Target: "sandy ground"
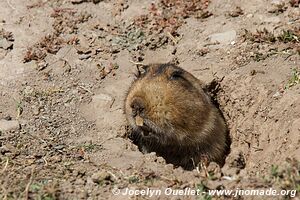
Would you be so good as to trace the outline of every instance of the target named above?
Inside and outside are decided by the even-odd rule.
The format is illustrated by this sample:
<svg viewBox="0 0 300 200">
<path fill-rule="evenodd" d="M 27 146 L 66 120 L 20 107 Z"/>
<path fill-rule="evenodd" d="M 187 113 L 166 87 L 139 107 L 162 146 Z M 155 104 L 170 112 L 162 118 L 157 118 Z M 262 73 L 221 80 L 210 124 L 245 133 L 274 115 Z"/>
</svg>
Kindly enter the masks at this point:
<svg viewBox="0 0 300 200">
<path fill-rule="evenodd" d="M 113 195 L 112 190 L 117 189 L 123 191 L 127 188 L 144 189 L 149 188 L 198 189 L 204 192 L 210 189 L 259 189 L 268 188 L 300 190 L 300 99 L 300 14 L 299 1 L 272 0 L 233 1 L 207 0 L 184 1 L 160 0 L 155 1 L 127 0 L 100 1 L 94 0 L 2 0 L 0 6 L 0 199 L 170 199 L 170 196 L 131 196 Z M 168 164 L 154 153 L 143 155 L 128 137 L 123 109 L 124 96 L 134 78 L 135 68 L 134 62 L 151 63 L 174 62 L 211 86 L 212 96 L 219 105 L 229 127 L 231 140 L 230 154 L 226 157 L 226 164 L 221 168 L 213 163 L 206 169 L 187 171 Z M 267 197 L 247 196 L 211 196 L 203 194 L 199 196 L 172 196 L 172 199 L 266 199 Z M 276 196 L 269 199 L 288 199 L 292 197 Z"/>
</svg>

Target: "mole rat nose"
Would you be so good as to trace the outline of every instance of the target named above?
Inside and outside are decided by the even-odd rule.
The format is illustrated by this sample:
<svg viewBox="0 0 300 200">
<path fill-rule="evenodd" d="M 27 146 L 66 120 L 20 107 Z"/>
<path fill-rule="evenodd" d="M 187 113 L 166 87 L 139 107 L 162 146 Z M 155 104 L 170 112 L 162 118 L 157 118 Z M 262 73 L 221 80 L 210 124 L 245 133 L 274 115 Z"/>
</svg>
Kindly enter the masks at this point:
<svg viewBox="0 0 300 200">
<path fill-rule="evenodd" d="M 140 115 L 142 112 L 143 114 L 143 112 L 145 108 L 145 104 L 142 98 L 137 97 L 136 99 L 135 97 L 130 105 L 132 109 L 132 112 L 134 116 Z"/>
</svg>

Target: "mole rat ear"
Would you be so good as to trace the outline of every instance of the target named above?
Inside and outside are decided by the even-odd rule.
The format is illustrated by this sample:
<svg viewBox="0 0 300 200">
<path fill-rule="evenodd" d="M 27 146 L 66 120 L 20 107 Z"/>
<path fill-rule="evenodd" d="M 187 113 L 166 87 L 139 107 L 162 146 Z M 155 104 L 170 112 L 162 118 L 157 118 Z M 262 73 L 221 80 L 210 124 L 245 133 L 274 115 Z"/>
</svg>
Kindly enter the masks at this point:
<svg viewBox="0 0 300 200">
<path fill-rule="evenodd" d="M 169 79 L 172 80 L 178 79 L 180 78 L 184 78 L 184 72 L 181 68 L 175 67 L 171 67 L 173 68 L 169 68 L 168 75 L 169 73 Z"/>
<path fill-rule="evenodd" d="M 137 69 L 137 72 L 136 77 L 139 77 L 147 72 L 149 67 L 148 65 L 136 65 Z"/>
</svg>

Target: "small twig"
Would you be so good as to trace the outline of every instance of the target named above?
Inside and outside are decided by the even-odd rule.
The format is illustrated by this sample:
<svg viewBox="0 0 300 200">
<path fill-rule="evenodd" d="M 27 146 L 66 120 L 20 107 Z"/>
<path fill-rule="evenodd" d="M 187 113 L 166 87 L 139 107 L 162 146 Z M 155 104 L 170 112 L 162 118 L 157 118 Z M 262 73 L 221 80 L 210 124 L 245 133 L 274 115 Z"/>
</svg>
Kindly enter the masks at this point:
<svg viewBox="0 0 300 200">
<path fill-rule="evenodd" d="M 263 149 L 261 148 L 255 147 L 251 147 L 256 150 L 255 151 L 255 152 L 259 151 L 263 151 Z"/>
<path fill-rule="evenodd" d="M 6 158 L 6 162 L 4 167 L 1 172 L 2 173 L 4 173 L 8 165 L 9 161 L 9 160 L 10 159 Z"/>
<path fill-rule="evenodd" d="M 171 182 L 173 182 L 175 181 L 165 176 L 161 176 L 160 178 Z"/>
<path fill-rule="evenodd" d="M 167 36 L 172 40 L 175 45 L 178 44 L 178 40 L 169 32 L 167 32 Z"/>
<path fill-rule="evenodd" d="M 79 87 L 93 95 L 95 94 L 88 89 L 82 86 L 79 86 Z"/>
<path fill-rule="evenodd" d="M 16 8 L 12 6 L 10 2 L 8 1 L 10 0 L 7 0 L 7 3 L 9 6 L 10 7 L 14 10 L 16 10 Z"/>
<path fill-rule="evenodd" d="M 47 160 L 45 160 L 47 159 L 43 157 L 42 159 L 44 160 L 45 164 L 46 167 L 48 164 Z"/>
<path fill-rule="evenodd" d="M 103 145 L 106 141 L 113 139 L 115 137 L 110 137 L 106 139 L 99 144 L 98 143 L 99 146 Z"/>
<path fill-rule="evenodd" d="M 60 60 L 64 62 L 64 67 L 66 65 L 71 68 L 71 66 L 68 61 L 62 58 Z"/>
<path fill-rule="evenodd" d="M 288 56 L 284 59 L 285 61 L 290 58 L 293 54 L 288 54 Z"/>
<path fill-rule="evenodd" d="M 135 65 L 140 65 L 145 66 L 145 64 L 140 62 L 135 62 L 131 60 L 128 61 L 132 63 Z"/>
<path fill-rule="evenodd" d="M 29 198 L 29 188 L 32 183 L 33 179 L 34 167 L 33 167 L 31 171 L 30 179 L 27 185 L 26 184 L 26 188 L 24 192 L 25 192 L 25 199 L 28 200 Z"/>
<path fill-rule="evenodd" d="M 195 69 L 192 71 L 203 71 L 211 69 L 207 67 L 206 68 L 200 69 Z"/>
<path fill-rule="evenodd" d="M 117 176 L 111 172 L 109 171 L 107 171 L 110 175 L 114 177 L 115 180 L 118 180 Z"/>
<path fill-rule="evenodd" d="M 115 101 L 115 97 L 114 99 L 113 97 L 112 102 L 110 105 L 110 107 L 111 109 Z"/>
<path fill-rule="evenodd" d="M 222 179 L 231 181 L 235 180 L 235 178 L 228 176 L 223 176 Z"/>
</svg>

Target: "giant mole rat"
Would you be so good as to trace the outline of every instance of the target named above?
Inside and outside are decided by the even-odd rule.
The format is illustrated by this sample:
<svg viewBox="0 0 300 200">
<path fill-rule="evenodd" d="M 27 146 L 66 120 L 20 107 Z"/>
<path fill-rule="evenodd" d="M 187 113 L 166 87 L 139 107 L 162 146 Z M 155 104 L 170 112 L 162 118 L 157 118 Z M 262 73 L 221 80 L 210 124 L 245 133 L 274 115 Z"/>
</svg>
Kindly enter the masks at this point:
<svg viewBox="0 0 300 200">
<path fill-rule="evenodd" d="M 212 103 L 209 96 L 202 90 L 203 83 L 188 72 L 173 64 L 153 64 L 143 67 L 144 71 L 137 74 L 137 78 L 132 84 L 126 96 L 125 103 L 125 112 L 126 118 L 132 131 L 132 138 L 143 153 L 154 152 L 166 159 L 166 163 L 171 163 L 177 166 L 181 166 L 186 169 L 194 169 L 201 161 L 213 161 L 222 165 L 225 159 L 226 148 L 227 128 L 225 122 L 218 109 Z"/>
</svg>

